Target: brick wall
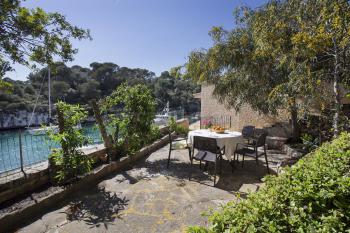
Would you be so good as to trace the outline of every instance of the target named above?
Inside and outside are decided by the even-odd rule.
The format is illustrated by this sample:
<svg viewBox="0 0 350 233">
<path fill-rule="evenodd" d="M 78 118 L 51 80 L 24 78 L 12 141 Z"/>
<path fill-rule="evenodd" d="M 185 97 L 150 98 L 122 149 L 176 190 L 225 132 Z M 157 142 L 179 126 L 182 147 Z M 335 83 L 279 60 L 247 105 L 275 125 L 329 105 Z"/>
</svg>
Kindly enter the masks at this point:
<svg viewBox="0 0 350 233">
<path fill-rule="evenodd" d="M 202 85 L 201 94 L 201 116 L 219 116 L 224 115 L 231 116 L 231 127 L 233 130 L 240 131 L 244 125 L 253 125 L 259 128 L 269 128 L 269 131 L 276 136 L 290 136 L 290 129 L 286 129 L 290 126 L 288 125 L 289 119 L 287 112 L 282 111 L 276 116 L 272 116 L 262 115 L 255 111 L 251 109 L 248 105 L 243 106 L 238 113 L 233 109 L 227 109 L 224 105 L 219 103 L 216 98 L 212 96 L 212 94 L 214 87 L 209 85 Z"/>
</svg>

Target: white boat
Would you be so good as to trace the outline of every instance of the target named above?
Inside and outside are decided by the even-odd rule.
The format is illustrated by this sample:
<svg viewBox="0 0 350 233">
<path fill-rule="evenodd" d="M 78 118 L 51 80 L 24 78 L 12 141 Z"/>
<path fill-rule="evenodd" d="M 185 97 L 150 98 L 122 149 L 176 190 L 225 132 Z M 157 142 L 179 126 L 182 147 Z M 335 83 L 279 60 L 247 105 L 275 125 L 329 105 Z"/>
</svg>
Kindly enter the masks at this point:
<svg viewBox="0 0 350 233">
<path fill-rule="evenodd" d="M 171 116 L 169 114 L 170 110 L 169 106 L 169 102 L 168 100 L 166 107 L 162 110 L 162 114 L 159 114 L 155 115 L 155 119 L 154 120 L 155 124 L 160 125 L 166 125 L 169 121 Z"/>
</svg>

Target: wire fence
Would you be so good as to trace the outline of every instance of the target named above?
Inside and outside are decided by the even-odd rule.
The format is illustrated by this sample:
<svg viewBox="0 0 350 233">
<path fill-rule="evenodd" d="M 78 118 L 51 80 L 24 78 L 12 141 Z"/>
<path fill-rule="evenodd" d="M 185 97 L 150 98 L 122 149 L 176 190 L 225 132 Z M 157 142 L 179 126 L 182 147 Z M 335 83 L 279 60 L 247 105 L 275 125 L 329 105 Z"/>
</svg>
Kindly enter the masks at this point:
<svg viewBox="0 0 350 233">
<path fill-rule="evenodd" d="M 50 140 L 47 135 L 43 134 L 35 135 L 31 134 L 25 130 L 14 130 L 10 131 L 0 132 L 0 175 L 12 171 L 22 169 L 27 166 L 43 162 L 47 160 L 53 149 L 60 148 L 60 145 Z M 98 129 L 95 125 L 90 125 L 82 128 L 82 132 L 88 138 L 87 145 L 94 145 L 103 143 L 100 133 Z"/>
</svg>

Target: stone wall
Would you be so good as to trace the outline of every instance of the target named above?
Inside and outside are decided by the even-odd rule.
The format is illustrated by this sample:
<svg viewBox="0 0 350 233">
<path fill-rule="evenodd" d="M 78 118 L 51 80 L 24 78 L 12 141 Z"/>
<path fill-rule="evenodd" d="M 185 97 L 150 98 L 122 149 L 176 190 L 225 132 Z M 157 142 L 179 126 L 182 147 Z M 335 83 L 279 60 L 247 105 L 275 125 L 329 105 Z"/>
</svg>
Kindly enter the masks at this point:
<svg viewBox="0 0 350 233">
<path fill-rule="evenodd" d="M 244 125 L 253 125 L 259 128 L 266 128 L 270 135 L 274 136 L 289 137 L 291 133 L 290 128 L 289 121 L 289 117 L 286 112 L 282 111 L 277 116 L 273 116 L 263 115 L 251 109 L 248 105 L 242 106 L 239 112 L 235 111 L 234 109 L 230 109 L 226 108 L 223 104 L 219 103 L 217 99 L 212 95 L 214 86 L 208 85 L 202 85 L 201 94 L 201 114 L 202 118 L 213 116 L 231 116 L 231 130 L 241 131 Z"/>
</svg>

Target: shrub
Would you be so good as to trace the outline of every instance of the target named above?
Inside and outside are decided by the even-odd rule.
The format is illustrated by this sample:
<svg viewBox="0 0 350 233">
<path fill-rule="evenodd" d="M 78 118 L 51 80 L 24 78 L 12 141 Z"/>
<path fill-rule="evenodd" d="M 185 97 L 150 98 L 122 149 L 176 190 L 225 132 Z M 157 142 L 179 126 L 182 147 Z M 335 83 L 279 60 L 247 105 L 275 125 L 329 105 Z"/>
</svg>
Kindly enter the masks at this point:
<svg viewBox="0 0 350 233">
<path fill-rule="evenodd" d="M 178 135 L 183 135 L 188 133 L 189 131 L 190 130 L 182 125 L 177 124 L 177 123 L 174 117 L 171 117 L 168 123 L 169 127 L 169 129 L 171 132 L 175 132 Z"/>
<path fill-rule="evenodd" d="M 121 113 L 110 115 L 111 120 L 109 123 L 109 128 L 114 128 L 114 141 L 117 143 L 116 148 L 122 154 L 132 154 L 147 144 L 156 134 L 155 129 L 153 125 L 153 121 L 155 117 L 155 100 L 149 88 L 145 85 L 128 86 L 125 84 L 121 84 L 110 96 L 106 98 L 102 106 L 103 111 L 107 112 L 114 107 L 121 109 Z"/>
<path fill-rule="evenodd" d="M 301 137 L 302 142 L 303 144 L 303 148 L 306 152 L 310 152 L 314 150 L 318 147 L 320 143 L 318 138 L 314 138 L 312 135 L 308 134 L 303 134 Z"/>
<path fill-rule="evenodd" d="M 54 131 L 49 131 L 49 137 L 54 141 L 60 144 L 62 148 L 53 150 L 53 151 L 49 158 L 54 183 L 62 184 L 72 179 L 76 179 L 78 176 L 90 171 L 91 169 L 92 160 L 77 148 L 82 147 L 88 140 L 83 134 L 81 128 L 77 127 L 78 124 L 87 117 L 86 111 L 78 105 L 72 105 L 61 102 L 57 102 L 57 109 L 59 121 L 59 132 Z"/>
<path fill-rule="evenodd" d="M 226 204 L 221 210 L 211 213 L 209 219 L 211 223 L 211 228 L 195 227 L 189 227 L 188 232 L 350 232 L 350 133 L 343 133 L 340 137 L 336 139 L 331 143 L 326 143 L 313 152 L 307 155 L 292 167 L 285 169 L 284 173 L 279 176 L 269 176 L 265 178 L 265 185 L 260 191 L 250 194 L 248 198 L 237 203 L 233 202 Z"/>
</svg>

